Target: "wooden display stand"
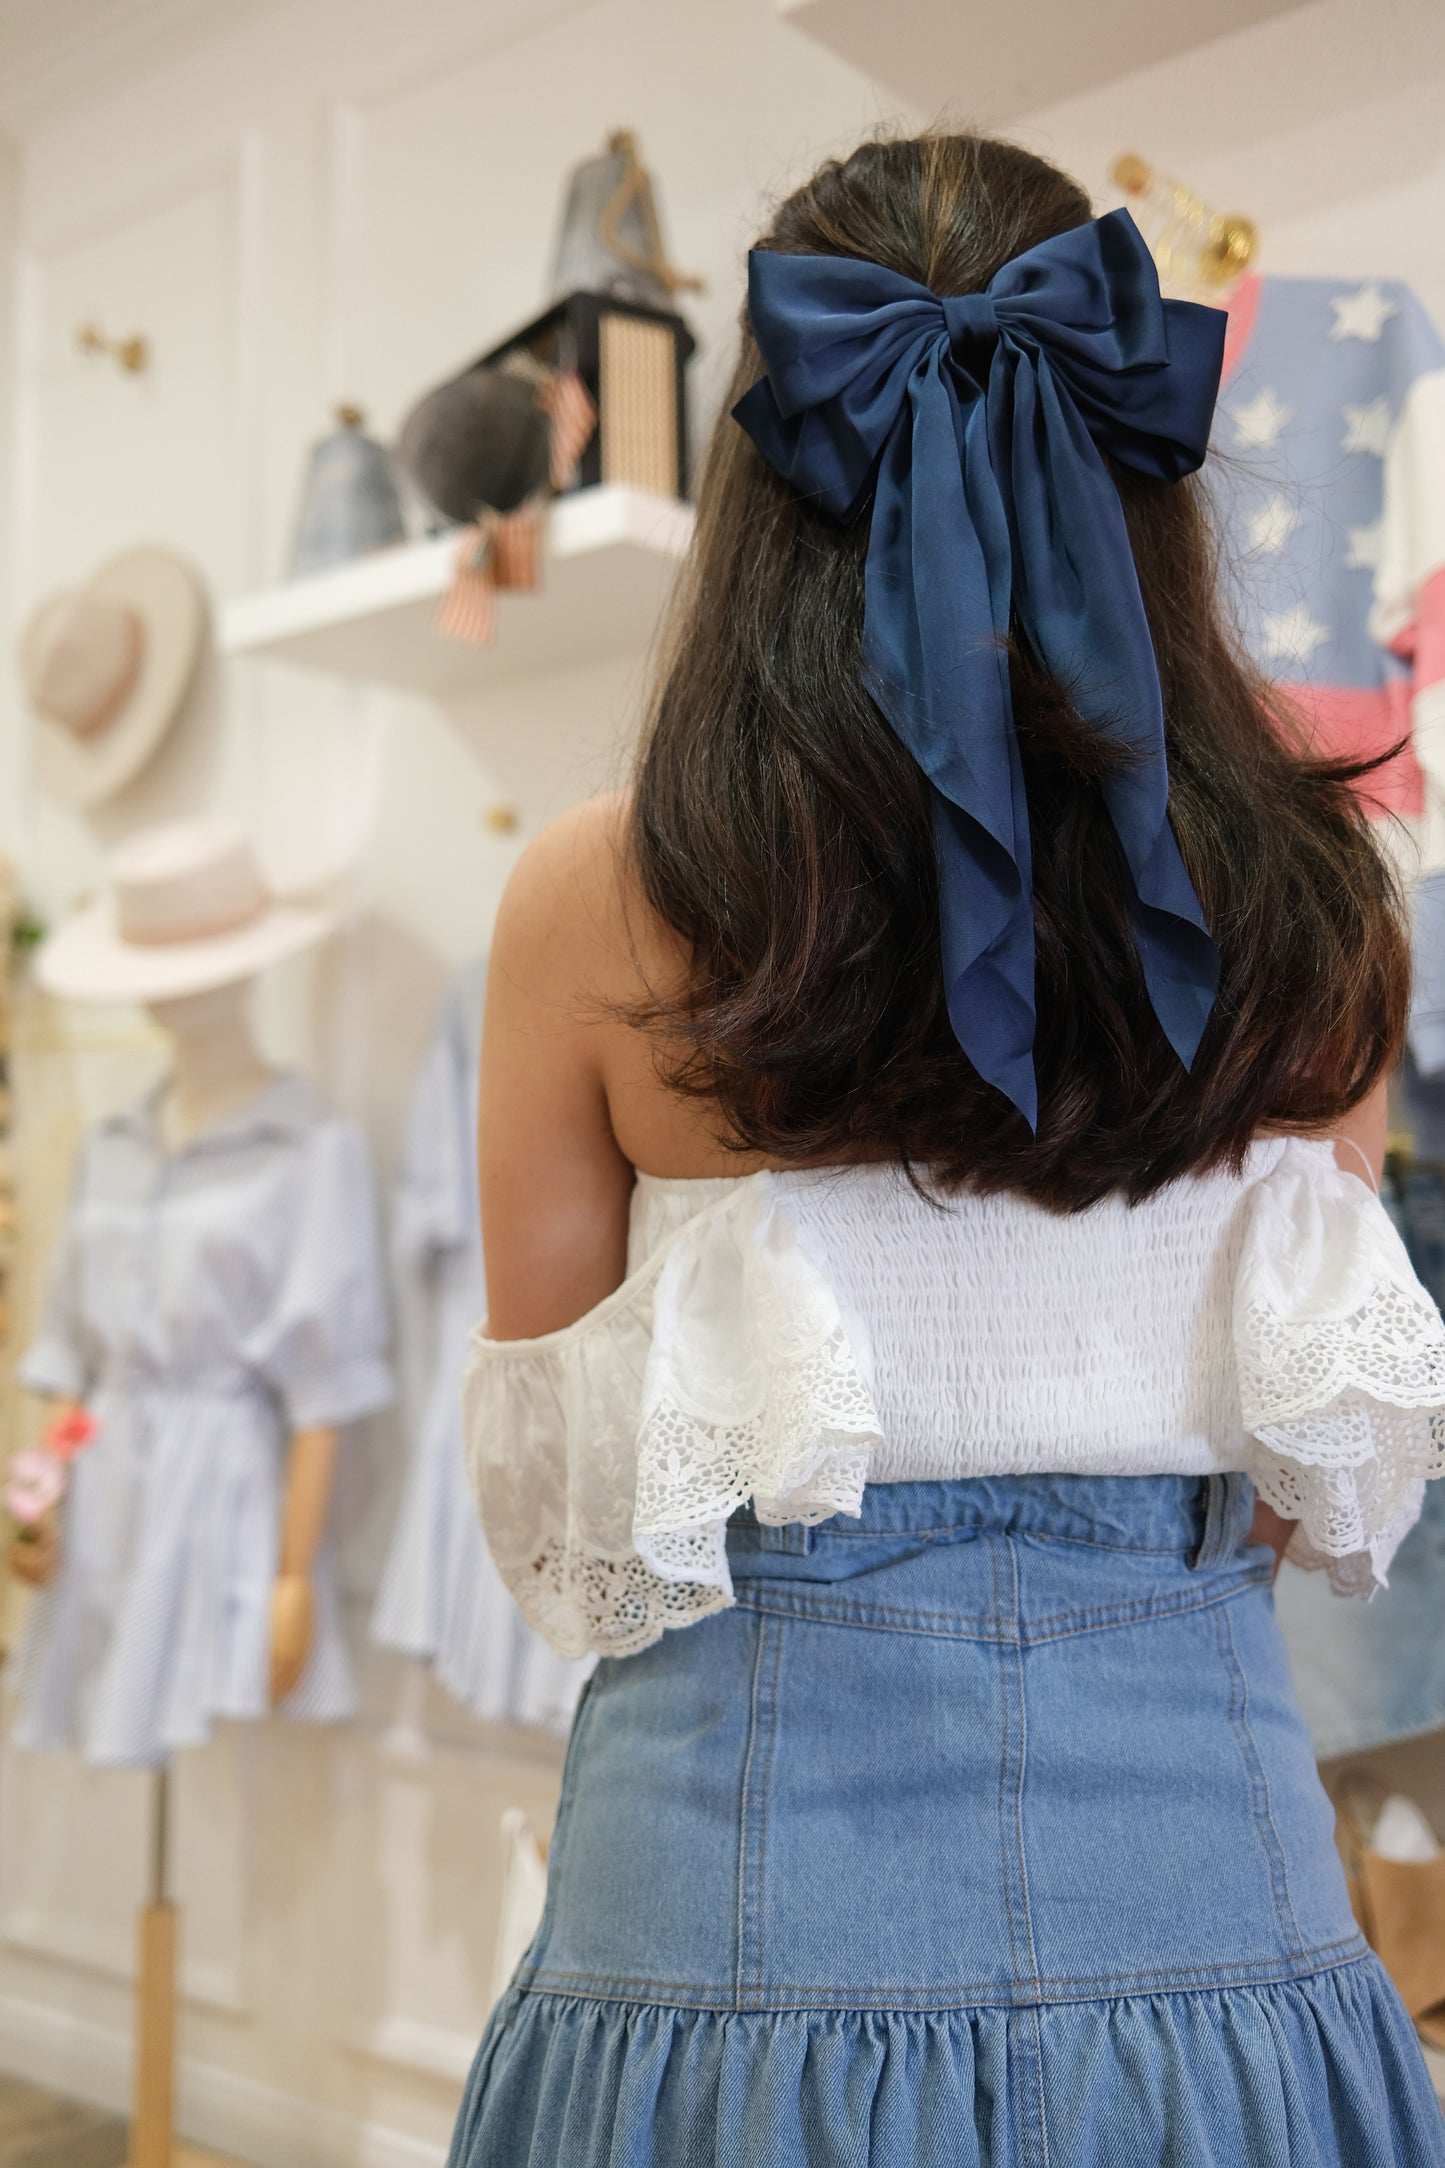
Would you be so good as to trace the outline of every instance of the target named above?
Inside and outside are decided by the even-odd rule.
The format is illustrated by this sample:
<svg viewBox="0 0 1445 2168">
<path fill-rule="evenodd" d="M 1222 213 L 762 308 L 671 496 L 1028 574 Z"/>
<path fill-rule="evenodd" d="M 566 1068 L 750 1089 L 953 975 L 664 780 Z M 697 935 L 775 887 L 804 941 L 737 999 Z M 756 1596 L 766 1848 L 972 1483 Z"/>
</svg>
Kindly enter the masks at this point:
<svg viewBox="0 0 1445 2168">
<path fill-rule="evenodd" d="M 177 1910 L 166 1894 L 169 1832 L 169 1771 L 158 1770 L 155 1785 L 151 1893 L 140 1914 L 132 2123 L 128 2168 L 172 2168 L 173 2156 Z"/>
</svg>

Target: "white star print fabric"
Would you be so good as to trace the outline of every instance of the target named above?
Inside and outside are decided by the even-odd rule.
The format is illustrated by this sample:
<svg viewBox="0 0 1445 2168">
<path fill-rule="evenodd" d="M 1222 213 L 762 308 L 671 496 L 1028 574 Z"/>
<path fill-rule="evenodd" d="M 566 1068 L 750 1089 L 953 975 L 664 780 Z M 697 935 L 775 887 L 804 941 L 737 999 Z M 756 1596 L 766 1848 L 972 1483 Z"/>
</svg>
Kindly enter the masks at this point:
<svg viewBox="0 0 1445 2168">
<path fill-rule="evenodd" d="M 1417 299 L 1399 282 L 1277 278 L 1245 280 L 1234 295 L 1212 466 L 1241 628 L 1256 661 L 1304 713 L 1322 753 L 1368 758 L 1413 735 L 1413 747 L 1366 785 L 1374 801 L 1394 813 L 1420 814 L 1426 801 L 1422 770 L 1440 771 L 1441 849 L 1445 852 L 1445 348 Z"/>
<path fill-rule="evenodd" d="M 1293 418 L 1294 410 L 1266 387 L 1260 390 L 1252 400 L 1234 406 L 1230 412 L 1236 444 L 1248 448 L 1270 446 L 1276 443 L 1286 424 Z"/>
<path fill-rule="evenodd" d="M 1445 348 L 1410 290 L 1394 282 L 1271 278 L 1244 282 L 1233 304 L 1218 428 L 1217 480 L 1244 633 L 1257 661 L 1307 715 L 1320 751 L 1367 758 L 1408 736 L 1407 753 L 1363 785 L 1375 802 L 1410 818 L 1425 866 L 1445 863 Z M 1299 1695 L 1321 1755 L 1354 1751 L 1440 1723 L 1445 1664 L 1440 1662 L 1445 1514 L 1432 1513 L 1406 1540 L 1392 1566 L 1390 1584 L 1369 1607 L 1339 1605 L 1317 1575 L 1282 1575 L 1276 1599 Z M 1416 889 L 1417 1008 L 1410 1027 L 1415 1058 L 1421 1055 L 1420 989 L 1429 989 L 1445 1015 L 1439 962 L 1440 888 L 1426 881 Z M 1407 1063 L 1403 1092 L 1422 1158 L 1442 1148 L 1420 1125 L 1418 1071 Z M 1434 1299 L 1441 1296 L 1440 1247 L 1432 1232 L 1430 1257 L 1417 1256 Z M 1433 909 L 1434 971 L 1421 950 L 1422 923 Z M 1445 1032 L 1430 1015 L 1433 1052 L 1445 1066 Z M 1426 1208 L 1439 1225 L 1439 1192 Z"/>
<path fill-rule="evenodd" d="M 1387 298 L 1377 283 L 1371 281 L 1357 290 L 1335 296 L 1329 303 L 1335 318 L 1329 335 L 1336 341 L 1354 337 L 1372 344 L 1379 340 L 1382 328 L 1388 318 L 1398 313 L 1399 304 Z"/>
</svg>

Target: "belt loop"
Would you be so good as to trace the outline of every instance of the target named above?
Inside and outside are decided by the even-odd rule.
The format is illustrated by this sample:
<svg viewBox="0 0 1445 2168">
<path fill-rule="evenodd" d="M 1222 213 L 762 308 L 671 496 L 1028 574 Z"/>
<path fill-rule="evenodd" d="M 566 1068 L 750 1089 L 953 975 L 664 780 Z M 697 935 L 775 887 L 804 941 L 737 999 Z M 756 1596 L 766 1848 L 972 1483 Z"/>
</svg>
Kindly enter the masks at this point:
<svg viewBox="0 0 1445 2168">
<path fill-rule="evenodd" d="M 807 1555 L 812 1549 L 813 1527 L 797 1523 L 770 1524 L 760 1524 L 760 1550 L 793 1555 Z"/>
<path fill-rule="evenodd" d="M 1200 1542 L 1189 1561 L 1190 1570 L 1198 1571 L 1221 1564 L 1232 1556 L 1242 1537 L 1248 1509 L 1252 1507 L 1252 1489 L 1246 1477 L 1238 1473 L 1212 1475 L 1204 1479 L 1204 1525 Z"/>
</svg>

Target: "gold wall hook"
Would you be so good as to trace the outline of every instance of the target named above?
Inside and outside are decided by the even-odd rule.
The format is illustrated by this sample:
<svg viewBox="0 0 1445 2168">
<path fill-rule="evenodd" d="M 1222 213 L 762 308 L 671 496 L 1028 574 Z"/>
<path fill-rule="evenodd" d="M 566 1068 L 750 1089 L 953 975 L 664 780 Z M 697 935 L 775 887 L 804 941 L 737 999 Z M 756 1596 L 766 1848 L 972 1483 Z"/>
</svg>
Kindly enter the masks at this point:
<svg viewBox="0 0 1445 2168">
<path fill-rule="evenodd" d="M 1220 218 L 1217 227 L 1201 250 L 1200 262 L 1202 275 L 1211 283 L 1227 283 L 1248 268 L 1257 247 L 1258 230 L 1253 221 L 1236 215 L 1225 215 Z"/>
<path fill-rule="evenodd" d="M 1127 194 L 1140 194 L 1149 187 L 1153 177 L 1149 165 L 1137 153 L 1125 153 L 1116 158 L 1110 170 L 1110 179 Z"/>
<path fill-rule="evenodd" d="M 125 373 L 138 374 L 146 371 L 150 360 L 150 345 L 144 336 L 136 335 L 123 339 L 111 338 L 92 322 L 84 324 L 76 333 L 76 344 L 86 354 L 109 354 Z"/>
<path fill-rule="evenodd" d="M 1255 222 L 1238 214 L 1221 214 L 1177 180 L 1157 170 L 1135 152 L 1117 156 L 1110 168 L 1110 179 L 1131 202 L 1131 208 L 1155 258 L 1163 282 L 1179 291 L 1213 291 L 1228 285 L 1249 268 L 1258 248 L 1259 234 Z"/>
</svg>

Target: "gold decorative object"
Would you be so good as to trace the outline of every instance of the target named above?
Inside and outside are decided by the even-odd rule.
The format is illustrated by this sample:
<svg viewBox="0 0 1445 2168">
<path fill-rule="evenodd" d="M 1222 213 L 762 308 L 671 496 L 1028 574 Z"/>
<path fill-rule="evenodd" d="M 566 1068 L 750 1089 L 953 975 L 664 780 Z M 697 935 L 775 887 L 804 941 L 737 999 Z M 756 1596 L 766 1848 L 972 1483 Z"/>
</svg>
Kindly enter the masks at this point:
<svg viewBox="0 0 1445 2168">
<path fill-rule="evenodd" d="M 1116 159 L 1111 170 L 1111 180 L 1128 195 L 1138 194 L 1149 187 L 1152 176 L 1150 168 L 1141 157 L 1133 153 L 1125 153 Z"/>
<path fill-rule="evenodd" d="M 517 808 L 509 803 L 498 801 L 485 806 L 482 815 L 483 825 L 492 832 L 498 834 L 510 834 L 515 832 L 520 824 Z"/>
<path fill-rule="evenodd" d="M 1138 153 L 1128 152 L 1115 159 L 1109 176 L 1128 199 L 1131 211 L 1149 243 L 1164 286 L 1185 297 L 1214 295 L 1248 269 L 1258 246 L 1258 227 L 1242 214 L 1221 214 L 1177 181 L 1156 171 Z"/>
<path fill-rule="evenodd" d="M 138 335 L 120 339 L 109 336 L 93 322 L 82 325 L 76 333 L 76 344 L 86 354 L 105 354 L 111 356 L 124 373 L 141 374 L 147 369 L 150 359 L 150 347 L 146 337 Z"/>
</svg>

